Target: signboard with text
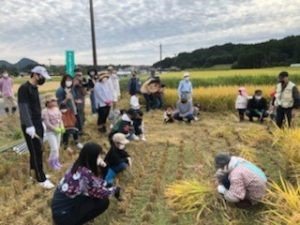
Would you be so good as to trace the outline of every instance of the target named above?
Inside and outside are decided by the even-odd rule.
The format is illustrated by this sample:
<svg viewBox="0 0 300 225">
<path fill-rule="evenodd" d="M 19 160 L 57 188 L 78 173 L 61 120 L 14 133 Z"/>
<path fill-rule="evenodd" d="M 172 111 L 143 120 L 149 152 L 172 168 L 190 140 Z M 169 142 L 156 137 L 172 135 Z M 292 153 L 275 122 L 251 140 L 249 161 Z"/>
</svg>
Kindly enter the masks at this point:
<svg viewBox="0 0 300 225">
<path fill-rule="evenodd" d="M 75 57 L 74 52 L 73 50 L 67 50 L 66 53 L 66 73 L 72 75 L 70 76 L 74 77 L 75 61 Z"/>
</svg>

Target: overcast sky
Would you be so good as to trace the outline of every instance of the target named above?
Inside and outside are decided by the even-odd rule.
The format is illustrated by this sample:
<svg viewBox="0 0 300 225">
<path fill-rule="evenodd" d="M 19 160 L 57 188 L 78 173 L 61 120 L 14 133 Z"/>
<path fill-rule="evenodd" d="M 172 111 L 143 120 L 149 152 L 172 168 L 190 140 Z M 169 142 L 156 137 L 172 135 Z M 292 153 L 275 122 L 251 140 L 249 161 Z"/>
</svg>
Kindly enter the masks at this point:
<svg viewBox="0 0 300 225">
<path fill-rule="evenodd" d="M 179 0 L 94 0 L 94 5 L 97 43 L 98 59 L 98 64 L 152 64 L 159 60 L 159 43 L 163 44 L 163 57 L 172 56 L 184 51 L 191 51 L 196 49 L 229 42 L 238 43 L 250 43 L 264 41 L 273 38 L 280 38 L 290 35 L 300 34 L 300 0 Z M 64 50 L 73 49 L 76 53 L 76 64 L 92 64 L 89 10 L 89 0 L 0 0 L 0 58 L 14 63 L 23 57 L 29 57 L 39 62 L 48 64 L 51 57 L 53 64 L 64 64 Z"/>
</svg>

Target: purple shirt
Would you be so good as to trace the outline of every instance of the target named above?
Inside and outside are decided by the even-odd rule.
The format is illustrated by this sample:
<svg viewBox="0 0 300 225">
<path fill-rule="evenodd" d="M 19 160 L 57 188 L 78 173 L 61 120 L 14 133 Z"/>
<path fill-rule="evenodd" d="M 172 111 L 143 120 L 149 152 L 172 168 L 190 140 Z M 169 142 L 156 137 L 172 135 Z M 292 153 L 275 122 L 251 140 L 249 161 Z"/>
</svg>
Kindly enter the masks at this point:
<svg viewBox="0 0 300 225">
<path fill-rule="evenodd" d="M 9 78 L 1 78 L 0 81 L 0 90 L 2 93 L 3 97 L 12 97 L 14 95 L 13 92 L 13 82 L 12 78 L 8 77 Z"/>
<path fill-rule="evenodd" d="M 76 173 L 72 174 L 71 169 L 67 171 L 67 172 L 60 182 L 58 186 L 58 191 L 65 194 L 67 196 L 71 198 L 73 198 L 79 195 L 89 196 L 90 197 L 95 198 L 99 198 L 101 199 L 106 198 L 110 195 L 114 194 L 114 193 L 116 189 L 115 187 L 108 188 L 106 187 L 107 183 L 101 178 L 94 175 L 91 170 L 90 170 L 85 167 L 79 167 Z"/>
</svg>

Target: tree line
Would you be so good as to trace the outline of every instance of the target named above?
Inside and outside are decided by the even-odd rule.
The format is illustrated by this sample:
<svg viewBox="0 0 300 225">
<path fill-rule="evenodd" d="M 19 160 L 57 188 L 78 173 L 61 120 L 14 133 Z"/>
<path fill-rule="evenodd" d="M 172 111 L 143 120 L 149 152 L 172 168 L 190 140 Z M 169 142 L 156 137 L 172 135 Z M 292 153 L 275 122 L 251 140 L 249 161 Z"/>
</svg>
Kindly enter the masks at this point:
<svg viewBox="0 0 300 225">
<path fill-rule="evenodd" d="M 266 42 L 254 44 L 235 44 L 229 43 L 219 46 L 215 46 L 208 48 L 196 50 L 190 53 L 184 52 L 179 54 L 175 57 L 168 57 L 154 64 L 153 67 L 164 69 L 175 67 L 182 69 L 193 68 L 208 68 L 216 65 L 225 64 L 231 65 L 231 68 L 258 68 L 278 66 L 288 66 L 293 63 L 300 63 L 300 35 L 296 36 L 290 36 L 280 40 L 275 40 L 273 39 Z"/>
</svg>

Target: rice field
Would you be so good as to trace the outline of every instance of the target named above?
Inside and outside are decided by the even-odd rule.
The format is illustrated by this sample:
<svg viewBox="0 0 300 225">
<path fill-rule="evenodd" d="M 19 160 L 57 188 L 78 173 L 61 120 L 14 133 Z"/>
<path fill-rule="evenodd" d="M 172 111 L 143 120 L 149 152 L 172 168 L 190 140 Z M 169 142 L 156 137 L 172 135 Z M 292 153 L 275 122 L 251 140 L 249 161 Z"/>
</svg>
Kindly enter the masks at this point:
<svg viewBox="0 0 300 225">
<path fill-rule="evenodd" d="M 184 123 L 178 123 L 165 125 L 162 121 L 162 111 L 152 111 L 144 115 L 147 142 L 131 142 L 128 147 L 128 151 L 133 159 L 133 167 L 119 176 L 117 182 L 122 188 L 122 194 L 125 201 L 119 203 L 113 198 L 108 210 L 91 224 L 112 225 L 201 225 L 295 225 L 300 224 L 300 191 L 299 186 L 300 170 L 299 166 L 300 154 L 299 149 L 300 141 L 298 128 L 278 130 L 272 121 L 268 120 L 263 124 L 245 122 L 240 124 L 233 107 L 238 85 L 206 87 L 199 86 L 194 89 L 194 102 L 199 102 L 202 106 L 200 120 L 188 125 Z M 0 154 L 0 209 L 1 213 L 0 224 L 37 225 L 52 225 L 51 212 L 49 207 L 53 191 L 43 190 L 29 179 L 28 168 L 28 154 L 17 155 L 13 152 L 9 151 Z M 237 209 L 225 203 L 216 191 L 214 172 L 213 157 L 220 152 L 228 152 L 232 154 L 241 156 L 255 163 L 263 169 L 269 178 L 268 193 L 264 201 L 255 208 L 250 210 Z M 100 144 L 107 150 L 109 146 L 106 136 L 97 132 L 96 118 L 90 115 L 87 108 L 87 115 L 86 134 L 82 137 L 83 142 L 94 141 Z M 1 144 L 19 137 L 18 116 L 0 120 L 0 128 Z M 51 174 L 51 179 L 57 184 L 64 172 L 76 158 L 78 153 L 71 155 L 61 151 L 64 168 L 58 172 L 53 172 L 45 164 L 47 173 Z M 274 89 L 274 85 L 251 85 L 245 85 L 250 96 L 257 89 L 262 89 L 266 97 Z M 168 88 L 165 93 L 166 104 L 174 104 L 177 99 L 176 89 Z M 128 97 L 125 93 L 120 104 L 121 109 L 128 107 Z M 53 90 L 57 88 L 58 83 L 50 82 L 46 90 Z M 299 125 L 299 116 L 296 112 L 295 122 Z M 45 160 L 50 151 L 46 145 Z"/>
</svg>

